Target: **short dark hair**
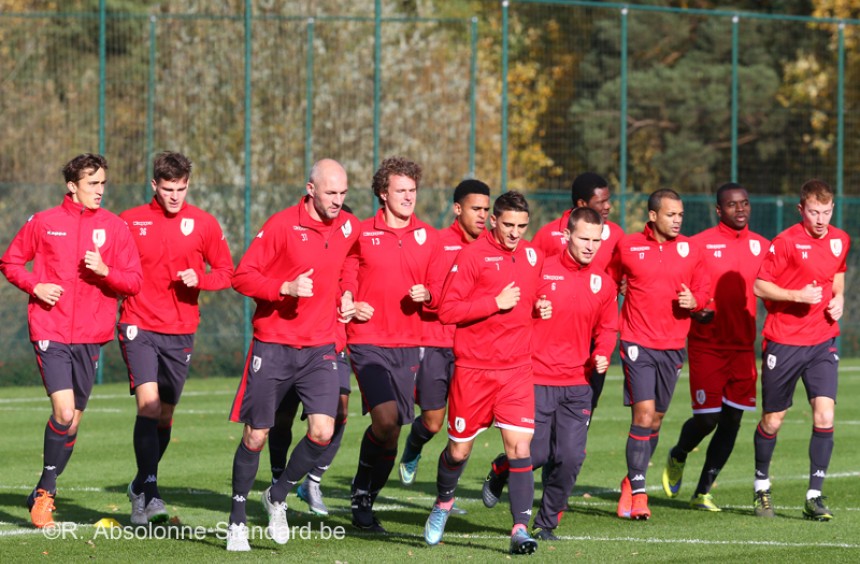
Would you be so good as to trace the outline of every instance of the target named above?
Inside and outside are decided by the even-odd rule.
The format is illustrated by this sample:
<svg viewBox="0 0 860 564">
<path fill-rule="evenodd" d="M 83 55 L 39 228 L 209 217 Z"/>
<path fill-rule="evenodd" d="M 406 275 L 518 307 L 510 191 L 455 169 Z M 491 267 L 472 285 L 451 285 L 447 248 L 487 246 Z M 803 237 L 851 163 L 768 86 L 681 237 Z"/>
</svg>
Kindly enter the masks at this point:
<svg viewBox="0 0 860 564">
<path fill-rule="evenodd" d="M 164 180 L 169 181 L 184 180 L 190 177 L 192 166 L 192 162 L 182 153 L 170 151 L 165 151 L 157 155 L 153 162 L 153 178 L 155 181 Z"/>
<path fill-rule="evenodd" d="M 579 207 L 571 211 L 568 222 L 567 227 L 570 231 L 574 230 L 577 223 L 581 221 L 591 224 L 602 225 L 603 221 L 601 215 L 594 210 L 588 207 Z"/>
<path fill-rule="evenodd" d="M 722 185 L 717 189 L 716 194 L 716 205 L 722 207 L 722 201 L 725 199 L 727 192 L 734 190 L 742 190 L 748 193 L 747 189 L 743 186 L 737 183 L 729 182 Z"/>
<path fill-rule="evenodd" d="M 572 206 L 576 208 L 577 202 L 581 199 L 587 203 L 594 195 L 595 190 L 602 188 L 608 188 L 608 183 L 604 178 L 597 174 L 592 172 L 585 172 L 576 177 L 572 184 L 571 192 Z"/>
<path fill-rule="evenodd" d="M 677 201 L 682 201 L 680 196 L 676 191 L 666 188 L 657 190 L 650 195 L 648 201 L 648 212 L 652 211 L 656 212 L 660 209 L 663 199 L 669 199 Z"/>
<path fill-rule="evenodd" d="M 518 191 L 511 190 L 500 195 L 495 201 L 493 207 L 493 215 L 497 218 L 505 211 L 525 212 L 529 214 L 529 208 L 528 203 L 524 195 Z"/>
<path fill-rule="evenodd" d="M 408 177 L 414 181 L 417 189 L 419 185 L 422 174 L 422 169 L 420 165 L 403 157 L 397 156 L 393 156 L 383 160 L 373 177 L 372 184 L 373 192 L 377 197 L 381 205 L 383 202 L 381 195 L 388 192 L 390 176 L 395 175 Z"/>
<path fill-rule="evenodd" d="M 810 179 L 803 184 L 800 193 L 800 203 L 802 204 L 809 200 L 814 198 L 821 203 L 827 203 L 833 201 L 835 194 L 832 188 L 825 181 L 818 179 Z"/>
<path fill-rule="evenodd" d="M 89 175 L 100 169 L 107 171 L 108 167 L 105 157 L 99 154 L 85 153 L 75 157 L 63 166 L 62 173 L 66 182 L 76 182 L 82 178 L 89 170 Z"/>
<path fill-rule="evenodd" d="M 490 187 L 485 183 L 476 179 L 467 179 L 460 182 L 455 189 L 453 195 L 453 203 L 461 203 L 468 195 L 475 194 L 484 195 L 489 197 L 490 193 Z"/>
</svg>

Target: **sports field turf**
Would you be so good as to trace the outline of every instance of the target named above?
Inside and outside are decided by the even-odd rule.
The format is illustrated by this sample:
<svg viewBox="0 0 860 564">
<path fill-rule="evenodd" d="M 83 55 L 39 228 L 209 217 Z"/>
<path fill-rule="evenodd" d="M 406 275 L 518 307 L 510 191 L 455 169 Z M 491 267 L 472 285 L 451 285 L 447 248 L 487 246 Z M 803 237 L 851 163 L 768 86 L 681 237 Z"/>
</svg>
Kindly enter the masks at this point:
<svg viewBox="0 0 860 564">
<path fill-rule="evenodd" d="M 180 526 L 132 530 L 125 490 L 135 471 L 131 438 L 135 407 L 125 385 L 97 385 L 84 418 L 73 458 L 59 481 L 56 518 L 62 539 L 51 539 L 31 527 L 24 501 L 40 474 L 42 437 L 50 406 L 41 387 L 0 388 L 0 562 L 55 560 L 201 561 L 205 560 L 282 559 L 319 562 L 492 561 L 506 560 L 511 521 L 506 496 L 494 510 L 483 508 L 479 492 L 491 459 L 501 450 L 499 434 L 494 428 L 480 435 L 458 490 L 458 503 L 469 515 L 450 518 L 442 545 L 427 548 L 421 533 L 434 496 L 436 460 L 445 440 L 438 435 L 425 449 L 415 485 L 406 489 L 399 484 L 396 467 L 377 503 L 378 516 L 390 533 L 384 536 L 359 533 L 350 527 L 348 484 L 355 469 L 360 437 L 369 420 L 360 416 L 359 397 L 354 392 L 343 446 L 322 484 L 331 515 L 324 520 L 308 514 L 306 505 L 291 494 L 289 519 L 296 537 L 283 547 L 264 539 L 251 540 L 252 552 L 242 555 L 226 554 L 222 535 L 229 510 L 231 462 L 242 428 L 225 420 L 238 381 L 234 378 L 190 379 L 176 416 L 171 445 L 159 470 L 160 491 Z M 801 386 L 781 432 L 771 470 L 777 517 L 763 520 L 752 515 L 753 431 L 757 417 L 746 414 L 734 453 L 712 492 L 723 513 L 703 513 L 690 510 L 687 505 L 704 458 L 704 446 L 690 456 L 680 497 L 669 500 L 661 491 L 660 476 L 665 458 L 690 410 L 686 374 L 682 375 L 648 477 L 652 520 L 645 522 L 622 521 L 615 516 L 618 485 L 625 471 L 625 445 L 630 411 L 622 406 L 619 367 L 611 368 L 600 407 L 593 418 L 586 462 L 557 533 L 563 540 L 542 544 L 531 558 L 543 561 L 740 562 L 859 562 L 860 556 L 860 402 L 860 361 L 842 361 L 833 458 L 824 492 L 836 518 L 824 523 L 805 521 L 801 514 L 808 473 L 807 446 L 812 422 Z M 249 505 L 249 527 L 267 524 L 258 496 L 270 481 L 268 454 L 265 450 Z M 92 525 L 104 517 L 116 518 L 125 528 L 97 528 Z M 536 506 L 541 493 L 537 472 Z M 304 433 L 297 424 L 295 437 Z"/>
</svg>

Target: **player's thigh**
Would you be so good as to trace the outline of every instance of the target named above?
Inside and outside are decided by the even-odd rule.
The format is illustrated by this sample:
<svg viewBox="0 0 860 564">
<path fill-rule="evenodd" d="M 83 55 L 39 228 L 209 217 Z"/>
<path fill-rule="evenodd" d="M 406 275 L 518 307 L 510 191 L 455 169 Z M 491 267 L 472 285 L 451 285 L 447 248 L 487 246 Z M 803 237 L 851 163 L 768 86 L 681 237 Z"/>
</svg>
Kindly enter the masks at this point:
<svg viewBox="0 0 860 564">
<path fill-rule="evenodd" d="M 450 381 L 453 374 L 454 359 L 452 348 L 426 347 L 416 378 L 416 402 L 423 411 L 442 409 L 446 406 Z"/>
<path fill-rule="evenodd" d="M 230 420 L 238 422 L 242 422 L 253 429 L 268 429 L 274 426 L 276 409 L 293 385 L 293 378 L 298 369 L 297 356 L 298 349 L 282 344 L 264 342 L 254 339 L 231 411 Z"/>
<path fill-rule="evenodd" d="M 194 346 L 194 334 L 173 335 L 160 334 L 156 336 L 158 347 L 159 359 L 158 382 L 159 395 L 162 402 L 174 405 L 178 405 L 187 378 Z"/>
<path fill-rule="evenodd" d="M 836 400 L 838 377 L 838 357 L 834 341 L 830 340 L 824 343 L 808 348 L 808 360 L 807 367 L 802 376 L 803 382 L 807 392 L 807 400 L 819 397 L 824 397 Z"/>
<path fill-rule="evenodd" d="M 309 415 L 322 415 L 334 418 L 336 414 L 340 388 L 340 377 L 338 371 L 338 365 L 334 345 L 328 345 L 319 347 L 308 347 L 297 350 L 299 368 L 293 381 L 293 386 L 299 399 L 304 407 L 304 412 Z"/>
<path fill-rule="evenodd" d="M 793 396 L 797 382 L 806 367 L 807 360 L 802 347 L 781 344 L 765 340 L 762 345 L 762 363 L 761 376 L 762 410 L 767 413 L 773 413 L 785 411 L 793 405 Z"/>
<path fill-rule="evenodd" d="M 471 441 L 481 432 L 488 428 L 493 422 L 493 399 L 497 391 L 498 384 L 491 371 L 480 369 L 455 366 L 455 372 L 449 394 L 448 415 L 448 435 L 451 440 L 458 443 L 463 443 Z"/>
<path fill-rule="evenodd" d="M 502 370 L 494 371 L 499 383 L 493 407 L 493 413 L 497 427 L 519 432 L 533 433 L 535 425 L 535 395 L 531 363 L 523 366 Z"/>
</svg>

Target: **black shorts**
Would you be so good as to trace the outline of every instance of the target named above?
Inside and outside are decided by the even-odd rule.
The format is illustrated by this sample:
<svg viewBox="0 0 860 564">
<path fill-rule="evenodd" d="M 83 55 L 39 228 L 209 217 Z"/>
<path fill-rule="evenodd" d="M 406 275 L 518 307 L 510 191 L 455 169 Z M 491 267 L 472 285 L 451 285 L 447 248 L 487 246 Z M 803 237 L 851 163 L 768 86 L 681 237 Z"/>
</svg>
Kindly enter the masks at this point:
<svg viewBox="0 0 860 564">
<path fill-rule="evenodd" d="M 395 401 L 398 409 L 398 425 L 411 423 L 414 418 L 414 396 L 416 375 L 419 364 L 419 347 L 389 348 L 372 345 L 350 345 L 350 359 L 358 382 L 362 397 L 363 415 L 378 405 L 390 401 Z"/>
<path fill-rule="evenodd" d="M 338 369 L 337 367 L 340 383 L 340 395 L 351 395 L 351 381 L 350 383 L 351 369 L 349 361 L 346 353 L 346 349 L 345 349 L 337 354 Z"/>
<path fill-rule="evenodd" d="M 668 409 L 681 370 L 686 359 L 685 349 L 663 350 L 651 349 L 629 342 L 621 341 L 620 351 L 624 373 L 624 404 L 628 406 L 643 401 L 654 400 L 656 413 L 665 413 Z"/>
<path fill-rule="evenodd" d="M 70 389 L 74 392 L 75 409 L 81 411 L 85 410 L 94 384 L 101 346 L 100 344 L 64 344 L 53 341 L 41 340 L 33 342 L 38 365 L 44 386 L 48 396 L 58 391 Z"/>
<path fill-rule="evenodd" d="M 333 344 L 316 347 L 295 348 L 287 345 L 262 342 L 254 338 L 246 363 L 245 370 L 230 413 L 230 421 L 245 423 L 254 429 L 267 429 L 274 426 L 276 410 L 290 390 L 294 389 L 307 414 L 323 414 L 334 418 L 337 411 L 339 385 L 338 364 Z"/>
<path fill-rule="evenodd" d="M 453 349 L 437 347 L 424 347 L 424 354 L 421 360 L 416 380 L 416 402 L 423 411 L 444 409 L 447 403 L 449 386 L 454 372 L 454 360 Z"/>
<path fill-rule="evenodd" d="M 761 373 L 762 407 L 764 412 L 771 413 L 784 411 L 790 407 L 798 379 L 802 379 L 809 400 L 816 397 L 827 397 L 836 400 L 838 377 L 838 357 L 834 338 L 816 345 L 804 346 L 786 345 L 766 340 L 762 344 L 762 369 Z"/>
<path fill-rule="evenodd" d="M 188 373 L 194 345 L 194 334 L 165 334 L 144 330 L 135 325 L 118 324 L 118 338 L 122 354 L 128 369 L 130 395 L 134 395 L 136 386 L 153 382 L 157 383 L 160 401 L 174 405 L 178 404 Z"/>
</svg>

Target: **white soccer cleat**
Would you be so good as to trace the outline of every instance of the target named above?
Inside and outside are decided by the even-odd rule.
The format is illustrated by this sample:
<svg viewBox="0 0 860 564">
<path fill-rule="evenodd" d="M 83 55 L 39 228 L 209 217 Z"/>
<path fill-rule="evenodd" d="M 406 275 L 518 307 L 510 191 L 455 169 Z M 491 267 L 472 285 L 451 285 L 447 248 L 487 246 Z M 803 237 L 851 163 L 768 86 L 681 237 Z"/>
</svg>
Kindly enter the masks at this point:
<svg viewBox="0 0 860 564">
<path fill-rule="evenodd" d="M 263 492 L 262 501 L 264 507 L 269 517 L 269 522 L 267 531 L 272 540 L 278 544 L 286 544 L 289 540 L 290 532 L 286 514 L 287 506 L 286 502 L 273 502 L 270 498 L 270 494 L 271 486 Z"/>
<path fill-rule="evenodd" d="M 235 523 L 229 525 L 227 532 L 227 543 L 226 550 L 230 552 L 245 552 L 251 550 L 248 539 L 249 537 L 249 532 L 247 527 L 244 523 L 236 524 Z"/>
</svg>

